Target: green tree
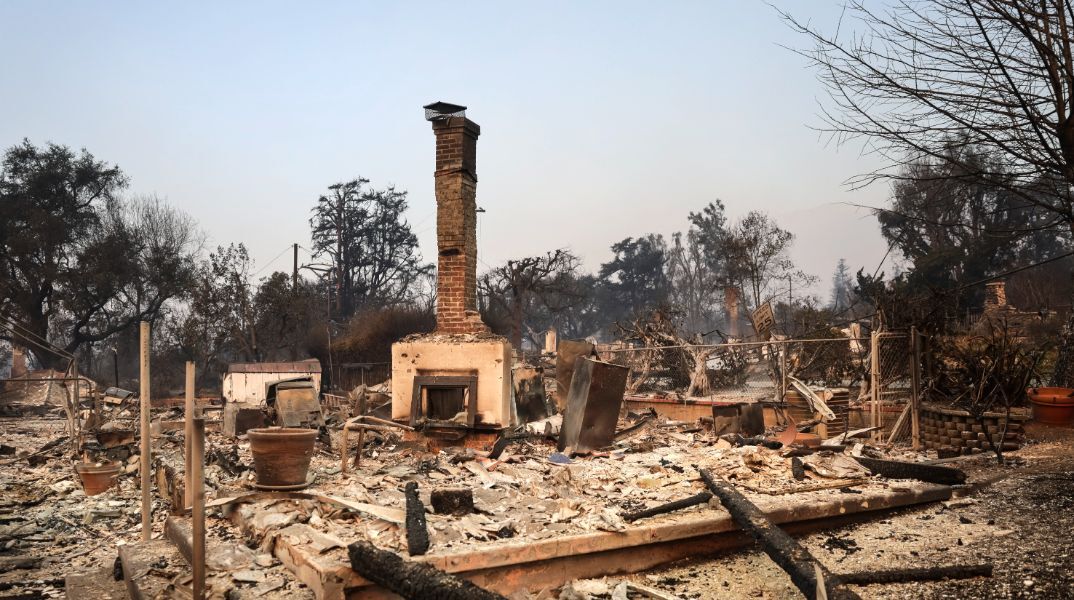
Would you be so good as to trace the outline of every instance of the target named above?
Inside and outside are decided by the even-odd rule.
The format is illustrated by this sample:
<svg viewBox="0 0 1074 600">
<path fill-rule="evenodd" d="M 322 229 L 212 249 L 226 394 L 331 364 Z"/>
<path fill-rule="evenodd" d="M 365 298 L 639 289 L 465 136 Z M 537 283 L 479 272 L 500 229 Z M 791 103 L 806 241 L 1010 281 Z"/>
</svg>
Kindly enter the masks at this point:
<svg viewBox="0 0 1074 600">
<path fill-rule="evenodd" d="M 0 310 L 34 337 L 44 339 L 72 354 L 87 343 L 99 342 L 128 329 L 140 321 L 158 318 L 165 303 L 182 292 L 193 272 L 193 254 L 201 239 L 193 220 L 154 198 L 123 199 L 118 195 L 128 182 L 118 167 L 96 160 L 86 149 L 77 154 L 64 146 L 50 144 L 39 148 L 26 140 L 6 150 L 0 165 L 0 275 Z M 35 356 L 46 366 L 63 367 L 63 358 L 38 351 Z M 5 327 L 1 336 L 34 348 Z"/>
<path fill-rule="evenodd" d="M 598 292 L 601 298 L 601 305 L 611 322 L 640 314 L 668 302 L 670 283 L 665 269 L 669 254 L 665 240 L 661 235 L 651 234 L 643 237 L 625 239 L 612 245 L 613 259 L 601 265 L 598 275 L 601 283 Z"/>
<path fill-rule="evenodd" d="M 415 283 L 433 267 L 422 263 L 416 236 L 403 216 L 407 206 L 407 193 L 390 186 L 382 190 L 369 189 L 367 179 L 359 178 L 347 182 L 334 184 L 328 188 L 330 193 L 319 197 L 310 220 L 314 257 L 328 261 L 319 265 L 334 294 L 334 318 L 348 319 L 359 307 L 378 305 L 397 305 L 407 303 L 413 296 Z"/>
</svg>

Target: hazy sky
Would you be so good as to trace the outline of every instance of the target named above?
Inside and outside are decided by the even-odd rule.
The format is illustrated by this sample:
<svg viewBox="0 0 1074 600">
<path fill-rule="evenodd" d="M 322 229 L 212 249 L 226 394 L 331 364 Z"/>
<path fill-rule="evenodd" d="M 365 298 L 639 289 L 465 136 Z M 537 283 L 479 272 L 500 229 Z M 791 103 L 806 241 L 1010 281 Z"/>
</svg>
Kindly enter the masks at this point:
<svg viewBox="0 0 1074 600">
<path fill-rule="evenodd" d="M 748 0 L 696 2 L 477 2 L 215 3 L 25 2 L 5 0 L 0 9 L 0 146 L 9 147 L 23 138 L 83 147 L 129 174 L 132 193 L 155 193 L 196 217 L 213 245 L 244 241 L 262 269 L 294 241 L 309 247 L 308 215 L 317 197 L 330 184 L 362 175 L 379 187 L 390 183 L 410 192 L 410 217 L 427 260 L 435 258 L 434 139 L 420 106 L 437 99 L 462 104 L 483 130 L 478 145 L 478 204 L 486 209 L 479 223 L 479 267 L 568 246 L 592 269 L 610 258 L 609 245 L 625 237 L 685 230 L 687 214 L 720 197 L 733 219 L 752 209 L 765 209 L 797 236 L 793 256 L 805 270 L 820 276 L 823 296 L 837 258 L 873 270 L 886 250 L 873 217 L 845 203 L 879 205 L 889 192 L 883 185 L 851 193 L 842 182 L 873 165 L 852 147 L 835 148 L 813 130 L 822 90 L 802 59 L 779 45 L 802 45 L 768 5 Z M 834 27 L 840 11 L 835 0 L 778 3 L 825 28 Z M 289 270 L 290 251 L 268 267 Z"/>
</svg>

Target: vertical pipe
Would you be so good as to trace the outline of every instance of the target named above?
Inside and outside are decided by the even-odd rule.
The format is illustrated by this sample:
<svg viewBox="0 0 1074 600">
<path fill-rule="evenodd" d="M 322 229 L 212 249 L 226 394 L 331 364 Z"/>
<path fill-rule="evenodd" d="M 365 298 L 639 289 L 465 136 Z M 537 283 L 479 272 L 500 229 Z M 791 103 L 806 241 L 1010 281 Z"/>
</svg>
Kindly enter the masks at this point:
<svg viewBox="0 0 1074 600">
<path fill-rule="evenodd" d="M 119 388 L 119 377 L 118 356 L 118 352 L 116 348 L 112 346 L 113 357 L 114 379 L 114 383 L 115 387 Z"/>
<path fill-rule="evenodd" d="M 871 419 L 870 426 L 875 427 L 880 427 L 880 372 L 879 347 L 880 333 L 874 329 L 871 333 L 871 380 L 870 384 L 871 390 Z M 881 432 L 878 430 L 873 432 L 872 436 L 875 442 L 881 440 Z"/>
<path fill-rule="evenodd" d="M 193 498 L 192 459 L 192 442 L 194 434 L 194 427 L 193 423 L 195 408 L 195 366 L 193 361 L 186 361 L 185 386 L 185 463 L 184 467 L 185 481 L 185 504 L 187 508 L 192 507 Z"/>
<path fill-rule="evenodd" d="M 348 422 L 344 422 L 341 439 L 341 474 L 346 476 L 348 469 L 347 465 L 348 459 L 349 431 Z"/>
<path fill-rule="evenodd" d="M 780 365 L 780 393 L 779 404 L 786 402 L 787 386 L 787 367 L 788 363 L 787 359 L 787 355 L 789 351 L 789 345 L 786 343 L 773 345 L 772 348 L 778 349 Z"/>
<path fill-rule="evenodd" d="M 147 541 L 151 539 L 151 477 L 150 471 L 151 459 L 150 386 L 150 326 L 149 322 L 141 321 L 140 326 L 140 454 L 141 499 L 142 503 L 142 540 Z"/>
<path fill-rule="evenodd" d="M 73 394 L 70 415 L 71 419 L 70 422 L 73 454 L 77 458 L 81 453 L 81 428 L 80 426 L 81 416 L 78 360 L 77 357 L 72 359 Z"/>
<path fill-rule="evenodd" d="M 205 439 L 203 418 L 193 419 L 192 427 L 193 431 L 192 442 L 192 481 L 194 490 L 192 508 L 192 562 L 193 580 L 192 584 L 194 600 L 203 600 L 205 596 L 205 574 L 206 570 L 205 559 L 205 501 L 203 468 L 204 464 L 204 449 Z"/>
<path fill-rule="evenodd" d="M 920 434 L 921 374 L 921 343 L 920 334 L 915 325 L 911 330 L 911 381 L 912 389 L 911 426 L 912 446 L 913 450 L 919 450 L 921 445 Z"/>
</svg>

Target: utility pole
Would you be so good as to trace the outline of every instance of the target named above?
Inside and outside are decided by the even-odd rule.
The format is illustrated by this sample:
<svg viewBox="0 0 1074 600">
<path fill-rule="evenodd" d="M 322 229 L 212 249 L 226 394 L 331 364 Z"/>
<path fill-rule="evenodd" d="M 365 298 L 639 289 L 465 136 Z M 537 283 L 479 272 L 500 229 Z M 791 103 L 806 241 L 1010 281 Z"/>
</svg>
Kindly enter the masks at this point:
<svg viewBox="0 0 1074 600">
<path fill-rule="evenodd" d="M 298 291 L 298 244 L 294 242 L 293 247 L 293 291 L 296 292 Z"/>
</svg>

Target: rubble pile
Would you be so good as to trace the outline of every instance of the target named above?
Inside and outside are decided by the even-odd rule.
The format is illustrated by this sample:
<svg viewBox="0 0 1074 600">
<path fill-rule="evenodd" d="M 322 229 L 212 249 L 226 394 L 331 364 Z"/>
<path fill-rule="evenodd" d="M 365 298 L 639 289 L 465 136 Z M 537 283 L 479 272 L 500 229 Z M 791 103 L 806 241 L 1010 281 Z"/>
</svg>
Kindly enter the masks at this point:
<svg viewBox="0 0 1074 600">
<path fill-rule="evenodd" d="M 805 506 L 848 493 L 907 489 L 907 483 L 876 476 L 858 460 L 893 457 L 920 462 L 926 455 L 905 450 L 878 450 L 851 438 L 817 448 L 777 443 L 778 431 L 765 436 L 717 435 L 696 422 L 670 421 L 653 414 L 630 414 L 619 421 L 614 443 L 600 451 L 575 456 L 557 451 L 552 419 L 536 427 L 505 432 L 499 443 L 440 447 L 430 451 L 419 432 L 375 431 L 364 441 L 361 464 L 346 474 L 340 469 L 340 431 L 321 437 L 310 466 L 311 487 L 296 493 L 258 492 L 249 442 L 211 430 L 206 436 L 205 488 L 209 507 L 207 556 L 209 597 L 226 597 L 232 589 L 267 597 L 299 597 L 313 593 L 296 579 L 293 565 L 280 564 L 279 542 L 304 547 L 329 563 L 347 564 L 348 545 L 360 540 L 414 559 L 418 553 L 408 541 L 407 486 L 416 486 L 418 504 L 422 507 L 430 557 L 489 550 L 510 552 L 536 542 L 596 533 L 623 533 L 634 527 L 665 523 L 688 523 L 724 513 L 718 501 L 706 495 L 700 471 L 712 472 L 745 492 L 761 506 L 787 501 Z M 86 497 L 72 468 L 61 419 L 20 420 L 6 439 L 17 451 L 0 468 L 2 557 L 12 565 L 19 556 L 30 570 L 0 575 L 0 584 L 39 575 L 39 590 L 62 590 L 59 574 L 103 569 L 114 561 L 116 547 L 137 543 L 140 533 L 138 451 L 134 436 L 126 434 L 128 407 L 118 404 L 103 410 L 98 430 L 86 448 L 93 460 L 117 460 L 125 464 L 116 485 L 101 495 Z M 181 511 L 184 455 L 184 431 L 164 428 L 154 437 L 154 537 L 170 536 Z M 644 597 L 643 584 L 624 581 L 572 584 L 563 590 L 565 597 Z M 189 585 L 190 571 L 183 559 L 163 556 L 142 565 L 147 577 L 157 577 L 163 590 Z M 683 508 L 651 514 L 655 508 L 689 499 Z M 179 416 L 162 408 L 153 422 L 164 423 Z M 584 590 L 603 586 L 609 591 L 595 594 Z M 623 518 L 649 510 L 643 518 Z"/>
</svg>

